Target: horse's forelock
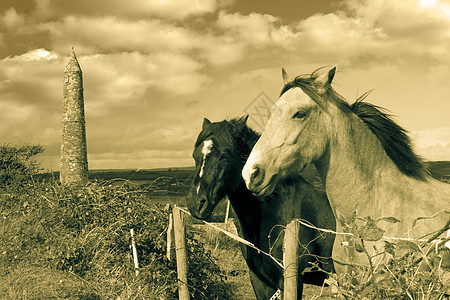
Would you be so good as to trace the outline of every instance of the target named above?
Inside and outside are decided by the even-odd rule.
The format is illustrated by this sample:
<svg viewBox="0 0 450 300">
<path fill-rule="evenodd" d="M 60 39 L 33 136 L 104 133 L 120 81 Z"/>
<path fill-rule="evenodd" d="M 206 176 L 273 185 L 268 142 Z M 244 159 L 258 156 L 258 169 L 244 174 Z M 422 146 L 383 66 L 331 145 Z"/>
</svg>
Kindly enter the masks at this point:
<svg viewBox="0 0 450 300">
<path fill-rule="evenodd" d="M 342 109 L 348 111 L 349 104 L 337 93 L 334 90 L 331 86 L 328 87 L 324 90 L 323 86 L 315 82 L 316 76 L 299 75 L 294 80 L 286 84 L 281 91 L 280 96 L 291 89 L 297 87 L 299 88 L 322 109 L 322 110 L 327 111 L 328 103 L 332 102 Z"/>
</svg>

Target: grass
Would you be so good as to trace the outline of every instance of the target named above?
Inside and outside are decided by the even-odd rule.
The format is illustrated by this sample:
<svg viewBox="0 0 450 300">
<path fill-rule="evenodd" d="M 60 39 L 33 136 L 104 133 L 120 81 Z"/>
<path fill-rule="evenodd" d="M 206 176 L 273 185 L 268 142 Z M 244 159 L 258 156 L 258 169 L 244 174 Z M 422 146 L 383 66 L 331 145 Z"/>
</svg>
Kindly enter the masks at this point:
<svg viewBox="0 0 450 300">
<path fill-rule="evenodd" d="M 217 260 L 217 262 L 223 270 L 227 279 L 227 283 L 234 292 L 235 299 L 246 300 L 254 299 L 255 297 L 249 278 L 248 268 L 240 250 L 238 243 L 221 233 L 206 225 L 192 225 L 192 230 L 197 232 L 199 238 L 204 241 L 207 248 Z M 233 220 L 229 220 L 227 230 L 231 230 Z M 224 228 L 223 222 L 221 228 Z"/>
<path fill-rule="evenodd" d="M 71 273 L 38 266 L 18 265 L 16 269 L 6 276 L 4 276 L 0 282 L 0 295 L 0 299 L 78 299 L 99 299 L 93 286 L 76 275 Z"/>
<path fill-rule="evenodd" d="M 93 182 L 83 188 L 69 189 L 52 182 L 30 182 L 0 190 L 0 291 L 1 299 L 173 299 L 177 297 L 176 265 L 165 258 L 168 212 L 160 205 L 144 203 L 145 193 L 133 187 L 115 185 L 108 182 Z M 231 299 L 233 290 L 227 288 L 223 272 L 201 242 L 188 235 L 188 246 L 191 264 L 188 276 L 192 299 Z M 130 228 L 135 230 L 140 267 L 140 275 L 135 277 L 132 254 L 130 248 Z"/>
<path fill-rule="evenodd" d="M 26 182 L 0 190 L 0 299 L 175 299 L 177 292 L 175 264 L 165 261 L 165 231 L 167 224 L 167 212 L 157 203 L 162 194 L 165 203 L 182 202 L 192 170 L 163 170 L 138 173 L 134 171 L 123 174 L 126 179 L 140 179 L 130 185 L 124 181 L 92 183 L 82 190 L 68 190 L 49 180 Z M 207 228 L 198 221 L 187 217 L 188 245 L 191 265 L 190 282 L 193 299 L 254 299 L 254 294 L 248 276 L 248 270 L 237 243 L 225 236 Z M 417 259 L 439 262 L 439 258 L 427 256 L 429 248 L 412 248 L 421 250 L 411 251 L 379 269 L 377 274 L 371 274 L 372 278 L 394 279 L 398 293 L 387 299 L 442 299 L 442 287 L 436 279 L 436 268 L 426 271 L 418 268 Z M 341 286 L 340 299 L 363 299 L 364 293 L 371 295 L 366 288 L 373 288 L 373 281 L 359 282 L 348 273 L 337 279 Z M 130 246 L 129 230 L 132 226 L 135 230 L 141 269 L 140 277 L 135 277 Z M 327 299 L 320 287 L 305 285 L 304 299 Z M 433 174 L 441 178 L 449 174 L 446 164 L 430 164 Z M 153 190 L 148 187 L 152 183 L 147 179 L 162 175 L 172 178 Z M 222 200 L 213 217 L 214 222 L 223 222 L 226 202 Z M 312 181 L 316 180 L 315 173 L 308 168 L 306 178 Z"/>
</svg>

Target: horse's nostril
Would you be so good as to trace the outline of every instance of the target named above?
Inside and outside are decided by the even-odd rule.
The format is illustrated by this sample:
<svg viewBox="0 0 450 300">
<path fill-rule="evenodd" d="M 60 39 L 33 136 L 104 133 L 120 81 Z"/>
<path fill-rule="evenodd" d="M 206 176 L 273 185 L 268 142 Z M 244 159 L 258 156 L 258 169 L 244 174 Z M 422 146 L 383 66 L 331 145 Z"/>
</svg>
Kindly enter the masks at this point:
<svg viewBox="0 0 450 300">
<path fill-rule="evenodd" d="M 253 170 L 253 174 L 252 172 L 250 180 L 252 180 L 252 181 L 258 177 L 260 172 L 260 168 L 257 166 L 255 166 Z"/>
<path fill-rule="evenodd" d="M 254 165 L 253 167 L 253 171 L 250 177 L 250 180 L 253 185 L 257 187 L 258 186 L 264 181 L 264 172 L 262 168 L 258 165 Z"/>
<path fill-rule="evenodd" d="M 202 213 L 206 210 L 207 206 L 207 200 L 205 198 L 202 198 L 201 200 L 200 198 L 198 210 L 201 214 Z"/>
</svg>

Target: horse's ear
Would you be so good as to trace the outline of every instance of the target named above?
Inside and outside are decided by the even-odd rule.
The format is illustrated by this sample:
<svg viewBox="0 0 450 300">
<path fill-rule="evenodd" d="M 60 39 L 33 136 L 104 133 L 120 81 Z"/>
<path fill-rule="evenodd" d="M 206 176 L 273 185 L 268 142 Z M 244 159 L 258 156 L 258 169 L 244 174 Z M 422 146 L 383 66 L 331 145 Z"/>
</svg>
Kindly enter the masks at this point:
<svg viewBox="0 0 450 300">
<path fill-rule="evenodd" d="M 247 120 L 248 120 L 249 115 L 246 115 L 238 119 L 236 123 L 235 123 L 236 125 L 236 129 L 237 127 L 239 131 L 241 131 L 245 128 Z"/>
<path fill-rule="evenodd" d="M 282 69 L 282 76 L 284 85 L 285 85 L 290 82 L 289 77 L 285 69 L 283 67 Z"/>
<path fill-rule="evenodd" d="M 249 115 L 246 115 L 242 117 L 238 120 L 245 125 L 246 124 L 249 117 Z"/>
<path fill-rule="evenodd" d="M 333 79 L 336 71 L 336 67 L 334 67 L 329 70 L 329 71 L 324 73 L 316 78 L 315 81 L 316 82 L 322 84 L 323 86 L 327 85 L 331 85 Z M 318 73 L 316 72 L 320 70 L 316 70 L 312 75 L 313 76 Z"/>
<path fill-rule="evenodd" d="M 206 126 L 212 123 L 211 122 L 209 119 L 205 118 L 204 118 L 203 122 L 202 129 L 205 129 Z"/>
</svg>

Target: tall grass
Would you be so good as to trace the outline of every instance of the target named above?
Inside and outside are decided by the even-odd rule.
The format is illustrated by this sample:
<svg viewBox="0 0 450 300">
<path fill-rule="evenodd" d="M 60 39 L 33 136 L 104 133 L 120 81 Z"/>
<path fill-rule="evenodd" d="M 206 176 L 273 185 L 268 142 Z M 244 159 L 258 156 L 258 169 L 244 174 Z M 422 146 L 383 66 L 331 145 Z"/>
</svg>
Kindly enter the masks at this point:
<svg viewBox="0 0 450 300">
<path fill-rule="evenodd" d="M 85 299 L 173 299 L 177 297 L 176 265 L 165 258 L 166 250 L 166 229 L 168 222 L 168 213 L 157 205 L 144 204 L 145 194 L 125 184 L 120 186 L 106 182 L 93 182 L 82 188 L 76 189 L 65 188 L 53 180 L 40 182 L 30 181 L 17 185 L 7 185 L 0 192 L 0 295 L 4 295 L 2 299 L 48 299 L 52 298 Z M 202 243 L 188 236 L 190 291 L 194 299 L 227 299 L 231 297 L 231 293 L 226 287 L 223 273 Z M 139 274 L 136 278 L 130 246 L 130 228 L 135 230 L 136 244 L 141 267 Z"/>
</svg>

